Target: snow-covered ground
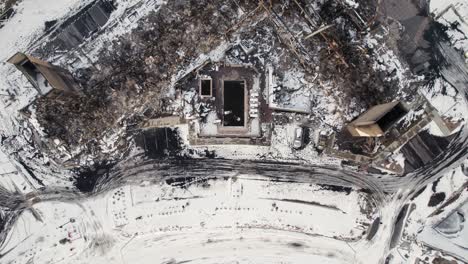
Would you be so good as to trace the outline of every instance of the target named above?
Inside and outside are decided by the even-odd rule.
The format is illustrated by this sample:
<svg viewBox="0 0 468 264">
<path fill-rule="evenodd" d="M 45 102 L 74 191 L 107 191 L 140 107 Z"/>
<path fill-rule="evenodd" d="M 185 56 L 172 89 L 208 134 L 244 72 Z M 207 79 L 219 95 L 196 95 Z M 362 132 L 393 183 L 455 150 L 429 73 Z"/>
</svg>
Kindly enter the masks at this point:
<svg viewBox="0 0 468 264">
<path fill-rule="evenodd" d="M 434 108 L 438 110 L 440 116 L 452 126 L 451 134 L 458 132 L 467 122 L 468 112 L 468 108 L 466 104 L 466 100 L 462 97 L 465 95 L 459 93 L 459 92 L 442 78 L 439 78 L 434 81 L 434 85 L 430 87 L 424 87 L 421 91 Z M 427 128 L 432 135 L 439 136 L 444 136 L 435 122 L 431 122 Z"/>
<path fill-rule="evenodd" d="M 461 50 L 464 54 L 468 54 L 468 2 L 461 0 L 431 0 L 430 3 L 430 9 L 431 13 L 434 13 L 439 22 L 449 27 L 449 28 L 453 25 L 457 25 L 457 27 L 449 29 L 448 33 L 452 43 L 457 49 Z"/>
<path fill-rule="evenodd" d="M 468 252 L 467 248 L 468 244 L 468 229 L 466 226 L 465 220 L 468 213 L 468 204 L 467 202 L 450 215 L 442 222 L 432 228 L 425 228 L 423 232 L 418 237 L 424 243 L 429 246 L 434 248 L 439 249 L 445 253 L 452 255 L 468 263 Z"/>
<path fill-rule="evenodd" d="M 0 149 L 0 186 L 2 186 L 6 188 L 11 191 L 16 191 L 14 190 L 19 187 L 15 186 L 15 178 L 22 178 L 18 175 L 17 177 L 17 170 L 14 165 L 2 151 Z"/>
<path fill-rule="evenodd" d="M 353 250 L 349 245 L 363 239 L 370 221 L 367 211 L 372 209 L 367 202 L 366 194 L 357 191 L 345 192 L 336 192 L 306 183 L 291 183 L 277 182 L 261 177 L 249 175 L 240 175 L 228 179 L 210 180 L 189 185 L 184 188 L 171 186 L 165 183 L 155 185 L 145 181 L 138 185 L 127 185 L 87 199 L 72 202 L 46 201 L 37 203 L 32 206 L 38 217 L 27 211 L 22 214 L 11 230 L 7 240 L 1 249 L 2 263 L 25 263 L 29 261 L 36 263 L 165 263 L 170 260 L 183 261 L 193 260 L 197 263 L 226 263 L 227 258 L 238 261 L 247 260 L 255 262 L 280 262 L 309 263 L 313 260 L 322 263 L 346 263 L 355 258 Z M 364 258 L 354 263 L 368 263 Z"/>
<path fill-rule="evenodd" d="M 247 145 L 213 145 L 191 146 L 188 148 L 200 151 L 214 151 L 216 157 L 230 159 L 239 159 L 254 160 L 263 159 L 287 162 L 327 165 L 339 165 L 341 160 L 325 155 L 320 155 L 315 147 L 313 140 L 314 135 L 317 131 L 310 130 L 311 141 L 302 148 L 298 149 L 293 149 L 294 133 L 295 129 L 301 126 L 297 123 L 291 123 L 289 124 L 275 126 L 272 133 L 271 144 L 270 146 Z"/>
<path fill-rule="evenodd" d="M 466 249 L 468 236 L 464 230 L 463 220 L 458 227 L 451 226 L 456 229 L 453 233 L 444 234 L 444 225 L 440 225 L 447 217 L 450 222 L 450 217 L 457 213 L 457 211 L 465 212 L 468 195 L 466 191 L 467 177 L 463 171 L 461 166 L 446 173 L 439 180 L 425 187 L 424 191 L 420 193 L 417 197 L 409 201 L 410 208 L 401 240 L 396 248 L 392 250 L 393 256 L 394 257 L 391 263 L 413 263 L 418 260 L 424 260 L 426 257 L 432 259 L 440 255 L 439 250 L 446 254 L 454 256 L 467 262 L 468 252 Z M 453 202 L 446 203 L 453 198 Z M 446 225 L 445 231 L 449 229 Z"/>
</svg>

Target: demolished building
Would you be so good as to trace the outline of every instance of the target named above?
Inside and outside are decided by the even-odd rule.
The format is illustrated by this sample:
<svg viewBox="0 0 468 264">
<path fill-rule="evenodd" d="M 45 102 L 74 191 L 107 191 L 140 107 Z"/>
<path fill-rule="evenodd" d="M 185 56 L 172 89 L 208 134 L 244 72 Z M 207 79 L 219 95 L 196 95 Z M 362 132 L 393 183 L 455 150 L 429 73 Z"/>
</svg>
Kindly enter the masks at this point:
<svg viewBox="0 0 468 264">
<path fill-rule="evenodd" d="M 395 124 L 401 119 L 408 113 L 408 107 L 405 103 L 398 101 L 393 102 L 384 104 L 377 105 L 371 108 L 362 114 L 348 125 L 347 129 L 353 137 L 379 137 L 384 135 Z"/>
<path fill-rule="evenodd" d="M 47 51 L 52 50 L 71 50 L 77 47 L 94 34 L 100 31 L 107 23 L 112 13 L 116 8 L 112 1 L 106 0 L 99 0 L 97 1 L 93 1 L 71 17 L 61 23 L 57 23 L 56 25 L 51 27 L 49 37 L 52 40 L 46 45 L 50 45 L 46 49 Z"/>
<path fill-rule="evenodd" d="M 62 92 L 70 94 L 74 94 L 79 93 L 80 87 L 69 72 L 57 66 L 51 64 L 47 62 L 23 53 L 19 52 L 8 59 L 8 62 L 16 66 L 17 69 L 21 71 L 35 89 L 42 95 L 46 95 L 53 91 L 58 92 Z"/>
<path fill-rule="evenodd" d="M 201 116 L 198 128 L 192 131 L 192 143 L 198 144 L 212 142 L 225 142 L 229 138 L 235 138 L 239 140 L 238 142 L 250 142 L 250 139 L 258 139 L 262 137 L 261 132 L 261 119 L 259 113 L 260 102 L 259 97 L 262 88 L 260 84 L 260 74 L 256 69 L 248 65 L 236 64 L 231 64 L 221 60 L 217 62 L 208 62 L 184 78 L 180 83 L 180 88 L 184 90 L 192 90 L 197 92 L 199 98 L 197 101 L 201 107 Z"/>
</svg>

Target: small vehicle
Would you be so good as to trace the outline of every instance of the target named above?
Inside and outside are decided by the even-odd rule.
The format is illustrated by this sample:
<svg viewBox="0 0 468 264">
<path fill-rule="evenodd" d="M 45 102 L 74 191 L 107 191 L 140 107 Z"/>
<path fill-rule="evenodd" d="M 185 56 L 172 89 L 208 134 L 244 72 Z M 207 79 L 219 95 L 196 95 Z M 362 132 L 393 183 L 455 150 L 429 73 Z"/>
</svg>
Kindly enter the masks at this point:
<svg viewBox="0 0 468 264">
<path fill-rule="evenodd" d="M 301 148 L 303 146 L 304 142 L 304 129 L 301 127 L 299 127 L 295 129 L 294 135 L 293 148 L 297 150 Z"/>
<path fill-rule="evenodd" d="M 321 151 L 324 150 L 327 144 L 328 138 L 328 134 L 326 132 L 322 131 L 321 131 L 318 136 L 316 147 L 317 149 Z"/>
</svg>

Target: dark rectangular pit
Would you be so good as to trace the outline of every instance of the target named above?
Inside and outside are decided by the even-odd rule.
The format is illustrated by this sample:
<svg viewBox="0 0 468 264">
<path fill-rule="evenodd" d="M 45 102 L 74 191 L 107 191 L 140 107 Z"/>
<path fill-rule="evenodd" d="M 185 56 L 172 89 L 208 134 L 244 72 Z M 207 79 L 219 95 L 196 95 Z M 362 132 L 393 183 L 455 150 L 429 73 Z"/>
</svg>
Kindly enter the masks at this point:
<svg viewBox="0 0 468 264">
<path fill-rule="evenodd" d="M 245 126 L 245 85 L 244 81 L 224 81 L 223 90 L 224 113 L 223 114 L 223 126 Z"/>
<path fill-rule="evenodd" d="M 200 82 L 200 94 L 203 96 L 212 96 L 212 83 L 211 79 L 202 79 Z"/>
<path fill-rule="evenodd" d="M 387 113 L 380 119 L 377 122 L 377 123 L 383 131 L 386 131 L 390 128 L 397 122 L 406 115 L 408 111 L 399 103 L 391 110 Z"/>
<path fill-rule="evenodd" d="M 180 149 L 180 142 L 179 133 L 177 128 L 166 128 L 152 128 L 143 130 L 138 134 L 135 139 L 137 145 L 144 149 L 146 157 L 153 158 L 160 158 L 166 156 L 171 156 L 176 154 Z"/>
</svg>

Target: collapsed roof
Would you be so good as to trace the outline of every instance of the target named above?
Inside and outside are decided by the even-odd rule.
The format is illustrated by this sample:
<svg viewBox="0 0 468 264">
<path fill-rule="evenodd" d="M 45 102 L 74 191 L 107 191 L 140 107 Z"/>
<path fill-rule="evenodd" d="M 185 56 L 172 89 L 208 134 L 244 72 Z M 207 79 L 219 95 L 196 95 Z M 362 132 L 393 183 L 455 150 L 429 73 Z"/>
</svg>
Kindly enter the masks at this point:
<svg viewBox="0 0 468 264">
<path fill-rule="evenodd" d="M 45 95 L 54 89 L 69 93 L 75 93 L 80 90 L 79 86 L 75 82 L 71 74 L 67 71 L 61 68 L 31 56 L 18 52 L 9 59 L 8 62 L 14 64 L 18 70 L 22 72 L 32 85 L 41 95 Z"/>
<path fill-rule="evenodd" d="M 355 137 L 377 137 L 382 136 L 397 122 L 406 115 L 408 107 L 404 103 L 399 101 L 392 102 L 378 105 L 372 107 L 362 114 L 356 119 L 350 123 L 347 127 L 348 131 Z"/>
</svg>

